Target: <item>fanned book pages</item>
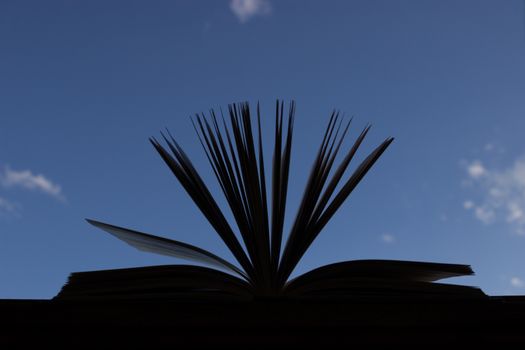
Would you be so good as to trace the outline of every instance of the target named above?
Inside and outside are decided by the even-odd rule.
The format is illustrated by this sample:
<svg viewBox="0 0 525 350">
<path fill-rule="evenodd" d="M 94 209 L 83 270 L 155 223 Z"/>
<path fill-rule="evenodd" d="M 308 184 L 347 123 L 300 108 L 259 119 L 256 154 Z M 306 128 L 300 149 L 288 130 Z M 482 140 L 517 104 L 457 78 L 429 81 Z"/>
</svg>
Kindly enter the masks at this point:
<svg viewBox="0 0 525 350">
<path fill-rule="evenodd" d="M 168 265 L 73 273 L 56 298 L 63 299 L 189 298 L 193 299 L 273 297 L 294 297 L 323 298 L 361 296 L 485 296 L 480 290 L 473 287 L 436 283 L 440 279 L 474 274 L 469 265 L 384 260 L 365 260 L 347 261 L 323 266 L 292 279 L 290 275 L 324 227 L 394 139 L 386 138 L 359 164 L 347 179 L 343 180 L 348 167 L 371 127 L 365 127 L 334 169 L 334 164 L 352 120 L 344 122 L 338 111 L 332 112 L 311 169 L 302 198 L 283 247 L 283 234 L 290 166 L 295 109 L 295 103 L 291 102 L 285 115 L 284 102 L 277 101 L 275 108 L 274 144 L 270 171 L 271 179 L 267 187 L 262 137 L 260 107 L 256 107 L 256 127 L 252 127 L 252 111 L 247 103 L 229 105 L 227 117 L 218 117 L 212 109 L 208 117 L 203 114 L 196 115 L 192 123 L 230 209 L 236 225 L 231 225 L 187 155 L 169 132 L 161 134 L 164 144 L 152 137 L 150 142 L 230 251 L 236 261 L 230 262 L 206 250 L 186 243 L 93 220 L 89 223 L 140 250 L 195 261 L 208 267 L 189 265 Z"/>
</svg>

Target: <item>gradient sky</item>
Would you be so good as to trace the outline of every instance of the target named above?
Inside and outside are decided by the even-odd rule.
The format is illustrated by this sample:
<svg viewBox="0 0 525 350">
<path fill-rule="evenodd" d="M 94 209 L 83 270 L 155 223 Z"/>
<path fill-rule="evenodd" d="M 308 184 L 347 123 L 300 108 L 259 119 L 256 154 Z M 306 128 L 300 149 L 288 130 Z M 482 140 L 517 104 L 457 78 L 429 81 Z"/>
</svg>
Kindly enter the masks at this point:
<svg viewBox="0 0 525 350">
<path fill-rule="evenodd" d="M 523 1 L 278 1 L 274 0 L 200 1 L 6 1 L 0 5 L 0 298 L 50 298 L 56 294 L 70 272 L 181 262 L 137 251 L 87 224 L 83 218 L 92 218 L 192 243 L 227 257 L 232 257 L 146 140 L 167 126 L 192 157 L 218 197 L 222 199 L 188 116 L 236 101 L 261 102 L 264 128 L 270 142 L 275 98 L 296 99 L 297 110 L 286 228 L 294 212 L 331 109 L 336 108 L 355 118 L 346 147 L 369 121 L 374 126 L 360 152 L 360 158 L 389 135 L 397 139 L 326 227 L 295 273 L 334 261 L 367 258 L 403 259 L 471 264 L 477 275 L 455 281 L 480 287 L 489 294 L 525 294 L 525 7 Z"/>
</svg>

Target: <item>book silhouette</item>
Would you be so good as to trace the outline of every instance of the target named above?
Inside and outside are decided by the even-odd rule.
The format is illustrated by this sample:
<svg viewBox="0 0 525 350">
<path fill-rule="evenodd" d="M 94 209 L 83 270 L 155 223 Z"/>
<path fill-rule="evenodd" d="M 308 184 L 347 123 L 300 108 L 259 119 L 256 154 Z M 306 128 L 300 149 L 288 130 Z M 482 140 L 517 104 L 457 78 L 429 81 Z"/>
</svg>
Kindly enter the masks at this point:
<svg viewBox="0 0 525 350">
<path fill-rule="evenodd" d="M 208 267 L 193 265 L 168 265 L 73 273 L 55 299 L 195 299 L 312 298 L 340 298 L 360 296 L 374 297 L 381 296 L 486 297 L 481 290 L 474 287 L 435 283 L 444 278 L 470 275 L 474 273 L 468 265 L 407 261 L 381 260 L 361 260 L 340 262 L 320 267 L 294 278 L 289 277 L 306 252 L 328 222 L 392 142 L 393 138 L 386 138 L 361 162 L 347 179 L 342 181 L 350 163 L 369 131 L 371 126 L 365 127 L 334 169 L 334 162 L 351 124 L 351 119 L 345 123 L 339 112 L 332 112 L 310 172 L 298 209 L 283 248 L 283 236 L 290 168 L 295 108 L 295 102 L 291 102 L 285 114 L 284 102 L 276 101 L 275 112 L 274 145 L 270 172 L 271 180 L 267 189 L 260 107 L 256 107 L 256 129 L 252 125 L 252 112 L 248 103 L 232 104 L 228 106 L 228 117 L 217 116 L 213 109 L 207 118 L 204 114 L 196 115 L 192 123 L 230 209 L 237 227 L 232 227 L 188 156 L 169 132 L 161 133 L 164 145 L 155 138 L 150 138 L 150 142 L 230 251 L 236 261 L 230 262 L 204 249 L 179 241 L 89 219 L 89 223 L 140 250 L 195 261 Z"/>
<path fill-rule="evenodd" d="M 442 347 L 461 344 L 524 344 L 525 296 L 488 296 L 475 287 L 439 283 L 441 279 L 473 274 L 468 265 L 408 261 L 374 260 L 345 261 L 320 267 L 294 278 L 289 277 L 304 254 L 327 223 L 393 140 L 389 137 L 377 147 L 346 177 L 346 170 L 371 127 L 366 127 L 343 155 L 339 165 L 333 166 L 349 126 L 337 112 L 332 113 L 316 156 L 301 200 L 287 232 L 283 232 L 290 167 L 295 106 L 292 101 L 285 117 L 284 104 L 278 100 L 275 111 L 274 147 L 267 185 L 262 138 L 260 109 L 256 108 L 256 127 L 252 129 L 252 117 L 247 103 L 229 105 L 227 119 L 211 111 L 209 117 L 197 115 L 193 124 L 233 216 L 230 224 L 186 154 L 168 132 L 163 134 L 163 145 L 152 137 L 152 144 L 234 256 L 234 261 L 228 261 L 208 251 L 186 243 L 92 220 L 88 222 L 140 250 L 195 261 L 200 265 L 165 265 L 73 273 L 53 300 L 0 300 L 0 348 L 18 348 L 24 345 L 62 345 L 97 349 L 100 345 L 123 347 L 182 346 L 189 348 L 236 346 L 294 346 L 355 347 L 361 345 L 406 345 Z"/>
</svg>

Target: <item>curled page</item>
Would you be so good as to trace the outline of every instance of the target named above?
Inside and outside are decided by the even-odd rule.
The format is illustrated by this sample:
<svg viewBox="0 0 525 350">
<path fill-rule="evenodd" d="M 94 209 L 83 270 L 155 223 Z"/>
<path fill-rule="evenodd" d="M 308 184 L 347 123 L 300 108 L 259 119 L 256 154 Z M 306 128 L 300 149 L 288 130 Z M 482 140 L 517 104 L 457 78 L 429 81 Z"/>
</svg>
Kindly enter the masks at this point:
<svg viewBox="0 0 525 350">
<path fill-rule="evenodd" d="M 196 261 L 228 271 L 240 276 L 244 279 L 248 279 L 246 275 L 243 271 L 227 261 L 205 250 L 189 244 L 136 231 L 121 227 L 89 219 L 86 219 L 87 222 L 98 228 L 103 230 L 139 250 L 153 253 Z"/>
</svg>

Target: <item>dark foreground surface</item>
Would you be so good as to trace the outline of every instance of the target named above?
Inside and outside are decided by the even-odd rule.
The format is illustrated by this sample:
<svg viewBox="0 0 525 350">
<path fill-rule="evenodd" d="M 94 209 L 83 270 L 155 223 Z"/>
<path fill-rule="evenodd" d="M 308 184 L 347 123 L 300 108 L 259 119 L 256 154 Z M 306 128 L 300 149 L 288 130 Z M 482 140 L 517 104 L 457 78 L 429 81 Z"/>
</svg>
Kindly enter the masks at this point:
<svg viewBox="0 0 525 350">
<path fill-rule="evenodd" d="M 210 345 L 216 348 L 222 345 L 269 345 L 350 346 L 358 344 L 400 344 L 422 346 L 451 345 L 479 343 L 489 344 L 498 343 L 504 344 L 525 343 L 525 297 L 494 297 L 471 300 L 464 299 L 406 298 L 360 298 L 340 300 L 259 300 L 247 302 L 159 300 L 122 301 L 0 300 L 0 349 L 6 349 L 29 344 L 46 345 L 64 345 L 70 348 L 105 348 L 110 345 L 119 346 L 134 346 L 167 345 L 184 347 Z"/>
</svg>

